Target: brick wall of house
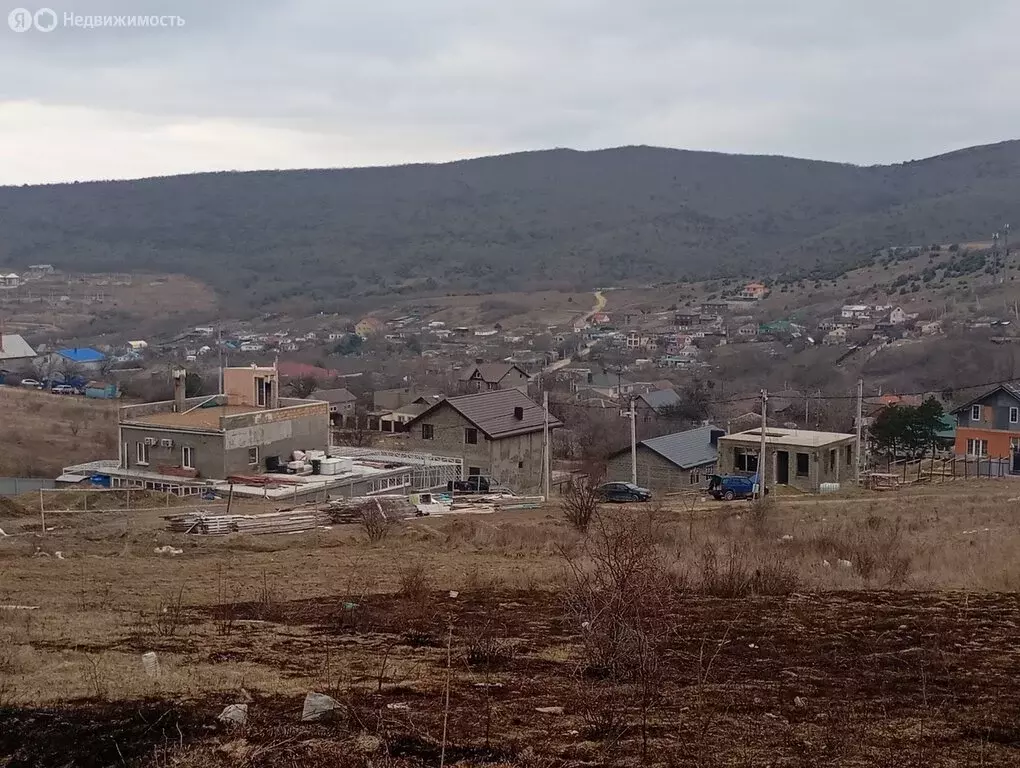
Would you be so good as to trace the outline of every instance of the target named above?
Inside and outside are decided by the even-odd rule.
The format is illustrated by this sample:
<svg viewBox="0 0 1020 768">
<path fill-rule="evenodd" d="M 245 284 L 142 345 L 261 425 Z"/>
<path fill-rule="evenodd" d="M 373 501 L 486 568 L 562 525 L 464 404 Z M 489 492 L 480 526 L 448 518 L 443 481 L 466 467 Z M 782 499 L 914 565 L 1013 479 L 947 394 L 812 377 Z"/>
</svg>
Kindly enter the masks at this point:
<svg viewBox="0 0 1020 768">
<path fill-rule="evenodd" d="M 676 492 L 699 488 L 714 470 L 714 465 L 708 465 L 692 470 L 683 470 L 657 453 L 639 444 L 637 448 L 637 484 L 641 486 L 660 493 Z M 628 450 L 610 459 L 607 469 L 606 481 L 631 482 L 631 454 Z"/>
<path fill-rule="evenodd" d="M 463 459 L 465 476 L 475 467 L 483 475 L 489 476 L 520 493 L 533 493 L 542 488 L 542 446 L 543 436 L 541 431 L 490 441 L 479 430 L 477 445 L 465 443 L 465 429 L 472 427 L 471 423 L 450 406 L 443 406 L 436 409 L 428 416 L 411 425 L 405 450 Z M 424 439 L 422 429 L 425 424 L 432 425 L 433 439 Z"/>
</svg>

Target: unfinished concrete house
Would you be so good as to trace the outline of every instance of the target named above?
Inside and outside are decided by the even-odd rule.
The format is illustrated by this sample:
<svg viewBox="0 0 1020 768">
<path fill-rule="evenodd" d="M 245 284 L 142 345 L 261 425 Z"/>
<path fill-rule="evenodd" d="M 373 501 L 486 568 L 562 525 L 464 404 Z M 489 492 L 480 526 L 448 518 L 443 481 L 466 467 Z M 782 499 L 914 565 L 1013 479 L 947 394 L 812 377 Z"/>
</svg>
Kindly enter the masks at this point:
<svg viewBox="0 0 1020 768">
<path fill-rule="evenodd" d="M 822 483 L 846 483 L 855 480 L 854 464 L 856 453 L 856 437 L 852 434 L 811 431 L 768 427 L 765 436 L 765 480 L 767 486 L 784 485 L 808 492 L 818 492 Z M 737 474 L 752 475 L 757 473 L 761 441 L 761 429 L 759 428 L 718 438 L 718 456 L 717 473 L 724 475 Z"/>
</svg>

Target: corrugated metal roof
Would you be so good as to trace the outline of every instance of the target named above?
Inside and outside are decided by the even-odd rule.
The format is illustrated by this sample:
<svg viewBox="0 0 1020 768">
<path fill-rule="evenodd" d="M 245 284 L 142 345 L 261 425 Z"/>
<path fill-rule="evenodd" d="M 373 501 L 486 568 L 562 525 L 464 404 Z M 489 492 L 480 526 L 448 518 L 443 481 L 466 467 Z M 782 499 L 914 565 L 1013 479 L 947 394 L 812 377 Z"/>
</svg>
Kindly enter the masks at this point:
<svg viewBox="0 0 1020 768">
<path fill-rule="evenodd" d="M 1020 401 L 1020 386 L 1010 383 L 1006 383 L 997 386 L 985 392 L 979 396 L 949 411 L 950 414 L 958 414 L 968 409 L 973 405 L 977 404 L 999 391 L 1003 391 Z"/>
<path fill-rule="evenodd" d="M 98 362 L 104 360 L 105 356 L 100 352 L 91 348 L 74 348 L 72 349 L 59 350 L 57 354 L 62 357 L 73 362 L 82 363 Z"/>
<path fill-rule="evenodd" d="M 4 334 L 0 340 L 0 360 L 14 360 L 19 359 L 32 358 L 36 356 L 35 352 L 25 340 L 20 335 L 14 334 Z"/>
<path fill-rule="evenodd" d="M 489 437 L 494 439 L 541 430 L 544 426 L 545 410 L 517 389 L 509 389 L 481 393 L 450 398 L 434 406 L 408 423 L 413 423 L 426 418 L 432 410 L 449 405 Z M 559 427 L 563 424 L 554 417 L 550 417 L 550 428 Z M 521 408 L 523 412 L 523 419 L 516 419 L 514 415 L 515 408 Z"/>
<path fill-rule="evenodd" d="M 712 432 L 725 433 L 722 429 L 713 425 L 710 425 L 642 441 L 639 444 L 659 454 L 682 469 L 692 468 L 715 462 L 718 454 L 717 446 L 711 443 Z"/>
</svg>

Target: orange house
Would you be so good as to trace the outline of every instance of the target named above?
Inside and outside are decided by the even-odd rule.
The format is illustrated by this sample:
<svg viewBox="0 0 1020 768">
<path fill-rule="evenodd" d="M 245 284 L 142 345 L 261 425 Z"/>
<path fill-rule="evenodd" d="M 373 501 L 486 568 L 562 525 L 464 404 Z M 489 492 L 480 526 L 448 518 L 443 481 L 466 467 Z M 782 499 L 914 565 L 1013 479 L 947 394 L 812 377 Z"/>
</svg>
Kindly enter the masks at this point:
<svg viewBox="0 0 1020 768">
<path fill-rule="evenodd" d="M 953 411 L 957 418 L 955 453 L 959 456 L 1011 459 L 1013 472 L 1020 472 L 1020 387 L 1007 384 L 997 387 Z"/>
</svg>

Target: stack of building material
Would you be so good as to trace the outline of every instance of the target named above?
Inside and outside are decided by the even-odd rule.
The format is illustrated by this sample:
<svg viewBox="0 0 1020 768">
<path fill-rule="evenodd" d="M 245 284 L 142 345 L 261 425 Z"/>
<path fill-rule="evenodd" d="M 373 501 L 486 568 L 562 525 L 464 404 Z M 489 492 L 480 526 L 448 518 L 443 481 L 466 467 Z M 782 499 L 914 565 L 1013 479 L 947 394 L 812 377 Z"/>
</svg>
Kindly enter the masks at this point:
<svg viewBox="0 0 1020 768">
<path fill-rule="evenodd" d="M 313 509 L 296 509 L 291 511 L 270 513 L 258 515 L 217 515 L 200 512 L 168 517 L 168 528 L 171 532 L 214 535 L 223 535 L 233 533 L 244 533 L 253 535 L 294 533 L 313 529 L 330 523 L 330 517 L 326 512 Z"/>
<path fill-rule="evenodd" d="M 332 523 L 341 524 L 361 523 L 366 511 L 373 513 L 380 512 L 389 520 L 401 520 L 411 517 L 415 517 L 418 513 L 414 504 L 405 496 L 388 495 L 373 497 L 358 497 L 331 501 L 326 509 Z"/>
</svg>

